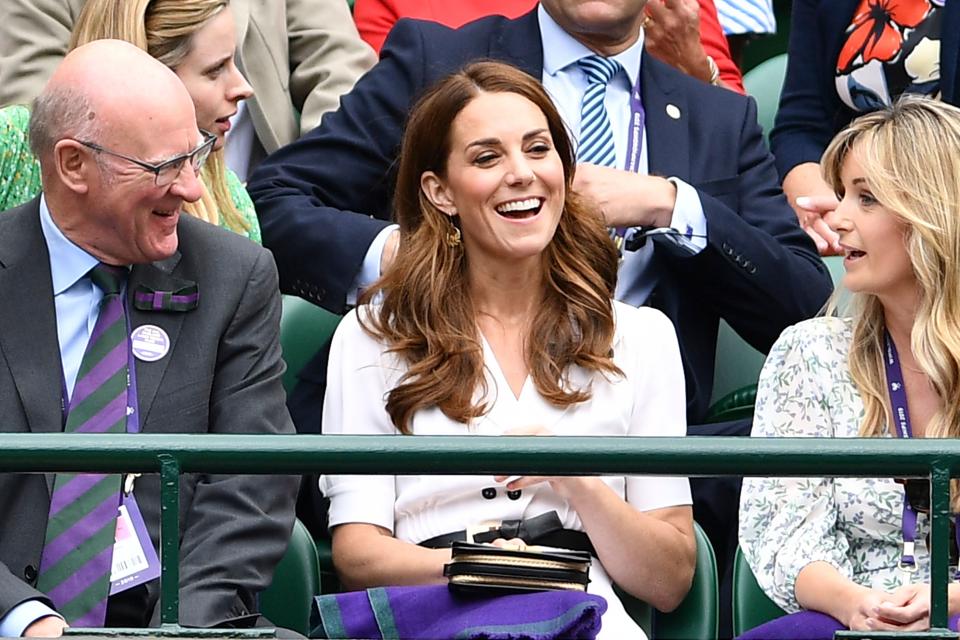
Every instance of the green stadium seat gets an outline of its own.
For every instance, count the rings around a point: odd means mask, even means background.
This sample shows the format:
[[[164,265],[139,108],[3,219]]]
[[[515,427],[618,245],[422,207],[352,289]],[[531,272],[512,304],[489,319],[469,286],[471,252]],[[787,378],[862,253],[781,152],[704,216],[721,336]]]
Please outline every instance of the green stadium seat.
[[[707,423],[721,422],[752,417],[760,371],[765,360],[765,355],[756,350],[739,337],[725,321],[721,320],[718,335],[713,393],[706,419]],[[844,274],[843,259],[839,255],[822,258],[830,273],[835,288],[839,287]]]
[[[773,127],[786,71],[787,54],[779,54],[764,61],[743,75],[744,86],[748,94],[756,99],[758,106],[758,120],[768,138]]]
[[[283,378],[283,385],[288,395],[297,383],[297,375],[302,368],[330,339],[340,320],[339,316],[295,296],[283,296],[283,305],[280,329],[280,339],[284,361],[288,367]]]
[[[757,582],[742,552],[738,546],[735,558],[733,573],[733,592],[732,596],[733,610],[732,614],[734,636],[738,636],[755,627],[787,614],[765,594]]]
[[[276,568],[272,584],[260,594],[260,611],[275,625],[296,631],[305,635],[310,631],[309,624],[310,612],[314,595],[320,593],[320,573],[316,547],[310,533],[300,521],[296,519],[287,551]]]
[[[752,417],[756,393],[756,386],[765,356],[743,340],[725,321],[721,320],[718,332],[713,391],[706,421],[711,423]]]

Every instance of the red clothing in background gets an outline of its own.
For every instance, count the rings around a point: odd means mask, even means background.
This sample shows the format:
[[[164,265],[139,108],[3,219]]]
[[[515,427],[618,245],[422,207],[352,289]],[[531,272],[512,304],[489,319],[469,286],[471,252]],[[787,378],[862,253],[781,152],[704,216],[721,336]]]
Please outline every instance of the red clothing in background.
[[[393,24],[401,17],[406,17],[432,20],[454,28],[481,17],[489,15],[502,15],[512,18],[525,14],[537,4],[537,0],[356,0],[353,14],[360,35],[369,45],[379,52]],[[700,7],[700,37],[705,53],[713,58],[718,66],[721,80],[729,87],[743,93],[742,77],[731,57],[727,43],[720,26],[714,0],[698,0]]]

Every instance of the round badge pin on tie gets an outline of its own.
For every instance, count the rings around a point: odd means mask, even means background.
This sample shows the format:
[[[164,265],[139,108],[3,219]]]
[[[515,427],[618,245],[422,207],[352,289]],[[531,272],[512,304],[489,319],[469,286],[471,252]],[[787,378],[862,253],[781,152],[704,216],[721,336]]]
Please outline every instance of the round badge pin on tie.
[[[168,335],[162,328],[155,325],[141,325],[133,330],[130,337],[132,354],[138,359],[147,362],[154,362],[160,360],[168,353],[170,346],[170,340]]]
[[[668,116],[673,119],[677,120],[681,117],[681,113],[680,108],[673,104],[668,104],[665,109]]]

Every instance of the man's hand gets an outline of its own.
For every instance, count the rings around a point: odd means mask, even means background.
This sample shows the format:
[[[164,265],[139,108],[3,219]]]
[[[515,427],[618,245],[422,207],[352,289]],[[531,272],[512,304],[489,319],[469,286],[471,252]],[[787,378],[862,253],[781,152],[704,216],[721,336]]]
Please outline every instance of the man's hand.
[[[28,637],[49,638],[62,636],[63,631],[70,626],[60,617],[51,615],[43,617],[33,622],[25,629],[22,637]]]
[[[690,75],[706,82],[711,82],[712,71],[700,40],[699,17],[699,4],[697,0],[650,0],[645,7],[647,18],[644,23],[644,48],[660,60]]]
[[[580,163],[577,167],[573,185],[575,190],[599,208],[608,227],[635,227],[640,226],[669,227],[676,202],[676,186],[664,178],[639,174],[609,167]]]

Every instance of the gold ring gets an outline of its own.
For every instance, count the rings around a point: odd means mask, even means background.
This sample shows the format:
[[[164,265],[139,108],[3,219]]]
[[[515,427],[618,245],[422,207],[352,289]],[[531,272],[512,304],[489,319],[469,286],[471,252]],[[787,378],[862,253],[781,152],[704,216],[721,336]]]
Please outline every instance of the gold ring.
[[[646,30],[653,21],[652,19],[648,14],[644,19],[642,23],[642,27]]]

